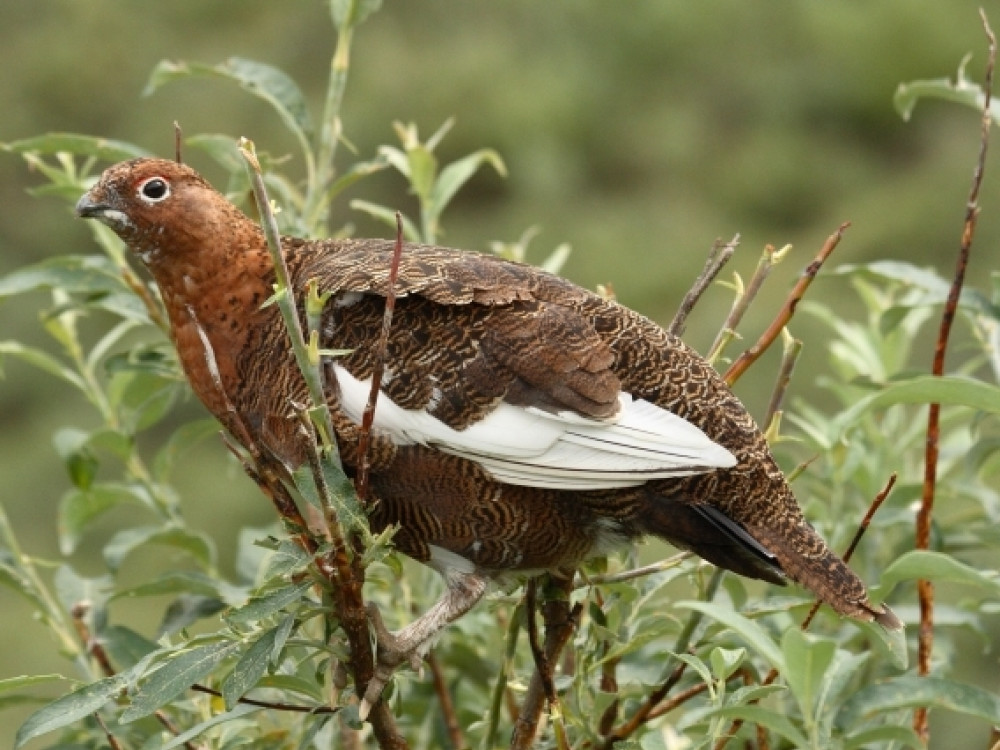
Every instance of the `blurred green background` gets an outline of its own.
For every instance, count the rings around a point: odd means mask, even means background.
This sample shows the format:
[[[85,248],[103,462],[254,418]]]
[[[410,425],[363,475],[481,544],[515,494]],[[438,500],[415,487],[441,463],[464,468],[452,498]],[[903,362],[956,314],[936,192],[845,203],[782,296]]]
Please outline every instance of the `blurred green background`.
[[[853,225],[830,265],[885,257],[933,266],[950,277],[979,138],[977,113],[938,101],[919,105],[912,123],[904,123],[893,109],[892,96],[899,82],[954,74],[960,58],[972,50],[971,76],[980,79],[986,53],[976,2],[719,0],[639,2],[628,0],[391,0],[358,31],[344,114],[347,137],[365,159],[382,143],[396,143],[391,121],[416,122],[426,136],[451,116],[457,123],[437,152],[444,162],[483,146],[499,150],[511,174],[505,180],[485,169],[461,192],[444,220],[448,245],[485,250],[491,240],[514,240],[530,225],[541,228],[529,257],[539,260],[562,241],[575,249],[562,273],[588,287],[611,281],[622,302],[666,323],[716,238],[742,235],[742,248],[732,266],[748,276],[764,243],[796,245],[794,255],[779,268],[743,332],[754,339],[824,238],[846,219]],[[266,105],[219,80],[174,83],[145,98],[140,95],[152,67],[163,57],[215,63],[235,54],[276,65],[293,75],[319,110],[334,39],[324,1],[234,3],[199,0],[146,3],[5,0],[0,6],[0,142],[57,130],[126,139],[168,157],[172,154],[174,119],[190,134],[206,132],[249,136],[270,153],[293,152],[293,144]],[[57,426],[92,423],[87,409],[55,382],[12,360],[0,385],[0,484],[4,502],[27,551],[56,560],[55,509],[68,484],[49,438]],[[15,155],[0,155],[0,274],[56,254],[90,252],[90,232],[59,199],[30,197],[25,190],[40,182]],[[193,523],[212,532],[227,565],[238,526],[270,523],[271,511],[215,441],[185,458],[179,481]],[[0,676],[69,670],[21,600],[0,588]],[[397,174],[385,172],[351,190],[332,219],[335,226],[351,222],[359,235],[388,233],[346,205],[356,196],[411,210],[414,202]],[[994,216],[1000,167],[995,154],[989,164],[971,278],[978,285],[1000,264],[1000,224]],[[0,338],[42,342],[38,314],[49,301],[41,294],[0,308]],[[695,312],[686,338],[704,350],[728,308],[729,296],[716,288]],[[822,345],[803,320],[793,327],[806,341],[806,355],[794,388],[801,395],[824,366]],[[852,312],[846,281],[826,276],[809,295]],[[759,415],[771,381],[766,363],[738,391]],[[101,573],[97,534],[71,560],[85,574]],[[189,149],[185,160],[217,180],[221,175],[205,155]],[[0,713],[0,738],[9,735],[28,709]],[[189,417],[201,408],[189,402],[180,410]],[[130,564],[169,564],[139,557]],[[130,617],[128,602],[114,610]]]

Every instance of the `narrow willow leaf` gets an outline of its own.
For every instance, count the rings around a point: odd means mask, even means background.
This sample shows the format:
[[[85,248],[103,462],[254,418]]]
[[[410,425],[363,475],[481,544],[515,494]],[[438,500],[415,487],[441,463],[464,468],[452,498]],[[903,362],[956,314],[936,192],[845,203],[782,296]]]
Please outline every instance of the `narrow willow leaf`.
[[[231,709],[242,696],[255,686],[262,676],[266,673],[272,657],[279,627],[275,627],[262,634],[242,655],[227,677],[223,681],[221,690],[227,710]]]
[[[5,355],[15,357],[31,365],[72,385],[86,395],[90,390],[81,377],[53,356],[37,348],[25,346],[18,341],[0,341],[0,362]]]
[[[308,140],[312,133],[312,127],[305,98],[295,81],[282,71],[273,66],[239,57],[233,57],[215,66],[198,63],[163,60],[154,68],[143,93],[148,96],[166,83],[192,77],[218,77],[235,82],[250,94],[267,102],[278,114],[286,125],[300,141]]]
[[[846,738],[842,746],[844,750],[860,750],[868,748],[891,746],[892,742],[901,743],[900,747],[922,749],[926,746],[912,728],[903,726],[883,726],[861,731]]]
[[[120,723],[128,723],[148,715],[171,701],[190,687],[208,675],[225,659],[236,652],[241,644],[237,642],[219,642],[197,647],[174,655],[154,672],[142,685],[132,699],[131,705],[120,716]]]
[[[889,711],[924,706],[942,708],[983,719],[995,725],[1000,724],[1000,697],[978,687],[937,677],[920,677],[911,673],[897,679],[864,688],[853,695],[843,706],[837,718],[837,725],[845,729],[857,726],[860,722]]]
[[[120,625],[111,625],[100,630],[98,634],[98,640],[104,648],[114,665],[120,669],[133,667],[143,659],[160,648],[157,644],[128,627]]]
[[[230,710],[212,717],[179,734],[165,744],[158,746],[160,750],[171,750],[178,747],[187,746],[189,742],[211,728],[224,723],[234,721],[253,713],[263,710],[261,706],[241,705]],[[301,748],[307,745],[300,745]]]
[[[352,27],[361,23],[370,15],[378,10],[381,6],[383,0],[330,0],[331,17],[337,29],[342,30],[346,27]]]
[[[34,738],[52,731],[69,725],[97,711],[118,694],[128,684],[128,677],[122,673],[85,686],[49,704],[32,714],[18,730],[14,744],[15,750]]]
[[[227,621],[234,624],[245,624],[259,621],[279,611],[285,607],[301,598],[313,585],[309,582],[296,585],[288,585],[266,595],[258,597],[252,597],[244,606],[232,611],[225,616]]]
[[[79,134],[51,132],[46,134],[2,144],[4,150],[20,153],[37,153],[52,154],[60,152],[69,152],[77,155],[94,157],[103,161],[116,162],[151,155],[147,150],[127,142]]]
[[[777,643],[756,623],[731,609],[715,603],[695,601],[683,601],[675,604],[675,607],[699,611],[739,634],[753,650],[766,659],[776,669],[784,675],[786,667],[783,655]]]
[[[126,529],[116,533],[105,546],[103,551],[105,562],[110,570],[117,571],[127,555],[139,548],[148,544],[164,545],[186,552],[204,567],[208,568],[214,565],[214,544],[209,536],[178,527],[165,527],[157,525]]]
[[[122,280],[118,270],[111,260],[104,256],[82,256],[75,255],[52,257],[38,263],[23,267],[0,278],[0,299],[35,290],[58,288],[71,293],[91,295],[128,291],[127,287]]]
[[[66,493],[61,500],[57,514],[57,521],[60,549],[63,554],[71,554],[87,529],[100,515],[119,505],[127,503],[145,504],[143,500],[130,486],[117,483],[97,483],[85,488],[77,488]]]
[[[364,212],[383,223],[393,228],[396,226],[395,211],[380,205],[361,200],[352,200],[349,205],[352,209]],[[402,218],[405,239],[412,242],[419,242],[421,237],[419,228],[403,213]]]
[[[506,166],[498,153],[491,149],[482,149],[453,162],[444,167],[429,194],[429,204],[426,212],[436,219],[445,209],[459,189],[485,164],[491,165],[500,176],[506,177]]]
[[[804,735],[787,717],[780,713],[760,706],[748,705],[741,706],[729,706],[710,712],[709,715],[734,719],[739,719],[762,726],[785,737],[795,748],[808,748],[813,746]]]
[[[45,684],[53,682],[67,680],[61,674],[50,673],[41,675],[23,675],[0,680],[0,693],[5,693],[30,687],[40,684]]]
[[[864,397],[836,418],[836,423],[841,433],[867,413],[875,409],[898,404],[924,404],[937,403],[943,405],[965,406],[977,410],[1000,415],[1000,387],[983,382],[957,376],[931,376],[927,375],[889,384],[875,394]]]
[[[1000,582],[995,571],[982,571],[967,565],[946,554],[928,550],[911,550],[892,562],[883,572],[877,591],[878,597],[883,598],[901,581],[921,579],[966,584],[985,590],[995,596],[1000,595]]]
[[[836,651],[836,645],[833,641],[804,633],[798,628],[789,628],[782,637],[781,646],[787,669],[783,674],[791,691],[798,701],[805,717],[814,717],[817,697],[822,683]]]

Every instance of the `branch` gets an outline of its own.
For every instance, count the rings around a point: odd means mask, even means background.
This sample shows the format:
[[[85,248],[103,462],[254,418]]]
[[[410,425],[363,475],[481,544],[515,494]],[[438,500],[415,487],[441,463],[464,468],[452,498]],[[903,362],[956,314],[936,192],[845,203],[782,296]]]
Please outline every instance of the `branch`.
[[[721,354],[725,346],[734,335],[737,327],[751,304],[756,297],[772,268],[786,256],[791,249],[790,245],[785,246],[780,250],[776,250],[772,245],[766,245],[759,259],[749,283],[744,287],[738,287],[738,292],[728,315],[709,350],[707,358],[710,362],[714,362]],[[740,283],[738,275],[736,281]]]
[[[285,323],[297,365],[307,385],[312,407],[309,412],[314,429],[319,432],[319,442],[313,437],[314,450],[324,450],[325,457],[341,468],[330,411],[327,406],[319,364],[318,343],[312,348],[305,343],[288,272],[281,249],[277,225],[251,141],[241,138],[240,151],[246,163],[262,225],[274,266],[277,283],[275,297]],[[318,568],[325,580],[333,605],[332,613],[344,631],[349,647],[351,671],[358,694],[362,696],[374,673],[374,657],[367,613],[362,593],[363,570],[347,545],[339,514],[329,494],[320,493],[325,507],[326,530],[331,550],[322,557],[313,555]],[[385,701],[378,701],[372,709],[369,717],[379,747],[389,750],[401,750],[407,746]],[[279,489],[280,479],[276,485],[267,482],[272,499],[283,500],[288,491]],[[317,489],[322,490],[324,484],[317,482]]]
[[[954,275],[942,316],[932,364],[932,375],[943,376],[948,342],[963,285],[980,208],[978,202],[984,174],[992,119],[990,112],[994,71],[997,53],[997,42],[984,11],[980,9],[981,21],[988,40],[989,53],[985,76],[979,153],[967,203],[960,246]],[[933,403],[929,407],[925,457],[925,470],[921,503],[916,520],[916,549],[929,548],[936,485],[940,430],[940,404]],[[934,588],[930,580],[921,579],[917,581],[920,611],[920,625],[918,635],[918,674],[925,675],[930,674],[933,643]],[[929,738],[928,709],[922,706],[914,712],[914,731],[926,742]]]
[[[568,596],[572,586],[572,579],[556,578],[549,576],[550,585],[546,587],[548,596],[542,607],[546,627],[544,649],[544,656],[550,665],[555,662],[578,625],[583,606],[579,603],[571,609],[569,605]],[[536,668],[514,727],[510,750],[528,750],[532,745],[542,711],[546,701],[546,695],[540,668]],[[557,736],[561,748],[565,738]]]
[[[826,241],[812,262],[808,265],[791,291],[775,318],[753,346],[746,350],[729,368],[724,375],[725,380],[730,386],[767,350],[794,315],[795,309],[825,261],[837,246],[849,224],[845,222]]]
[[[722,244],[720,240],[716,240],[711,249],[703,269],[683,299],[677,312],[666,330],[670,333],[681,338],[685,329],[686,319],[700,298],[725,265],[730,259],[739,243],[740,237],[737,233],[728,243]]]
[[[389,272],[382,327],[375,351],[375,359],[369,396],[363,415],[360,431],[357,462],[358,468],[354,487],[363,506],[367,501],[370,464],[370,438],[387,355],[388,340],[396,301],[396,285],[403,246],[403,235],[402,214],[396,211],[396,242]]]
[[[454,750],[461,750],[469,746],[464,738],[461,726],[456,715],[454,703],[447,685],[441,665],[433,649],[427,654],[426,659],[432,675],[434,688],[439,700],[444,721],[451,744]]]

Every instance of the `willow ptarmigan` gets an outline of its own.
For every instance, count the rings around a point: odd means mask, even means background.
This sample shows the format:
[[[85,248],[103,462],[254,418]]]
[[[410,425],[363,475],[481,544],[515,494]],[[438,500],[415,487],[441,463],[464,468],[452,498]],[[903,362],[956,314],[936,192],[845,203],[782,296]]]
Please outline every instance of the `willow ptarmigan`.
[[[780,583],[787,577],[810,589],[839,613],[896,629],[901,625],[889,609],[870,604],[864,585],[807,524],[757,425],[709,364],[685,344],[643,316],[536,268],[470,252],[420,245],[406,245],[396,287],[398,296],[374,423],[371,486],[376,499],[370,520],[375,529],[399,523],[394,543],[402,552],[437,569],[448,583],[445,595],[429,612],[379,646],[380,684],[433,635],[480,600],[491,577],[504,572],[567,569],[611,547],[650,533],[744,576]],[[108,224],[148,268],[162,293],[179,358],[196,394],[223,424],[230,424],[229,402],[262,443],[289,467],[305,460],[298,420],[290,418],[290,403],[308,401],[276,306],[261,306],[271,295],[275,276],[261,228],[187,166],[164,160],[139,159],[111,166],[77,204],[77,214]],[[322,346],[351,353],[324,361],[325,388],[346,470],[353,472],[360,420],[369,392],[393,246],[382,240],[284,240],[283,249],[294,289],[301,294],[310,278],[332,294],[322,316]]]

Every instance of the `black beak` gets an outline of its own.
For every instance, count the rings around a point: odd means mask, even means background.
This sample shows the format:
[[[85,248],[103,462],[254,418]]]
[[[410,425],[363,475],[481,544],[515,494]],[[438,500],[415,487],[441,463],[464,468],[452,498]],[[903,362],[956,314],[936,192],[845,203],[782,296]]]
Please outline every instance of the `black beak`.
[[[75,209],[77,216],[81,218],[99,218],[108,210],[109,206],[105,204],[94,201],[89,192],[83,195],[76,204]]]

